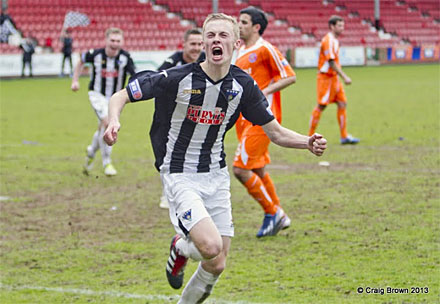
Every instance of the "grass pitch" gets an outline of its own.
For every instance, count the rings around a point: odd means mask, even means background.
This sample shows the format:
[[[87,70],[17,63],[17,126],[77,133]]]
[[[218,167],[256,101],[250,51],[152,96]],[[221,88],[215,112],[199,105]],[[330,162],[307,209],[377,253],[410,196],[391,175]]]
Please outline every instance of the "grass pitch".
[[[255,236],[263,217],[261,209],[248,195],[243,187],[233,178],[231,186],[236,236],[233,240],[227,268],[207,303],[432,303],[439,302],[440,152],[440,97],[438,64],[355,68],[344,69],[354,82],[346,88],[348,100],[348,131],[362,140],[358,146],[340,146],[335,106],[331,105],[324,112],[318,129],[330,142],[324,157],[318,158],[309,153],[271,146],[272,163],[269,168],[285,210],[292,219],[292,227],[275,237],[257,240]],[[148,136],[153,107],[152,101],[126,106],[121,119],[122,126],[118,144],[114,147],[113,160],[119,174],[113,178],[104,177],[99,156],[92,175],[87,177],[80,172],[85,152],[97,124],[87,98],[87,79],[83,78],[81,92],[71,93],[69,79],[34,79],[1,81],[0,120],[0,182],[0,225],[2,240],[0,250],[0,303],[174,303],[178,293],[169,287],[164,274],[170,240],[174,233],[166,211],[158,208],[161,191],[159,176],[153,167],[153,155]],[[283,92],[283,125],[307,134],[309,117],[315,104],[315,70],[297,70],[298,83]],[[236,146],[235,133],[231,130],[225,142],[230,165]],[[197,266],[193,261],[187,267],[185,283]],[[387,287],[403,289],[404,294],[388,293]],[[330,167],[319,166],[318,161],[329,161]]]

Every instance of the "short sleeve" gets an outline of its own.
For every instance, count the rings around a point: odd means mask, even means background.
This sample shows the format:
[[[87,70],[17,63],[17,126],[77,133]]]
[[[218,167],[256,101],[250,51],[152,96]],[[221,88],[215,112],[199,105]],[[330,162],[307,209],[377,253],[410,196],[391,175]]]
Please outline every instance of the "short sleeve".
[[[131,77],[126,88],[130,101],[133,102],[144,100],[146,100],[157,97],[165,91],[162,89],[166,80],[166,72],[147,71],[143,71],[138,73]]]
[[[246,119],[255,125],[263,125],[273,120],[274,116],[270,108],[269,104],[264,95],[258,87],[257,83],[254,81],[252,85],[251,81],[246,90],[244,96],[243,96],[241,112]]]
[[[135,74],[135,65],[133,61],[133,60],[129,54],[128,59],[127,66],[126,68],[127,72],[131,75],[129,76],[134,76]]]
[[[283,78],[291,77],[292,76],[296,76],[295,73],[289,63],[277,48],[269,44],[265,50],[265,56],[269,66],[272,73],[272,77],[275,82]]]
[[[322,53],[324,55],[325,61],[334,60],[336,57],[333,50],[332,41],[329,36],[326,36],[321,43]]]
[[[158,71],[160,71],[168,69],[173,67],[176,66],[177,63],[179,59],[178,58],[178,52],[175,53],[166,59],[158,69]]]

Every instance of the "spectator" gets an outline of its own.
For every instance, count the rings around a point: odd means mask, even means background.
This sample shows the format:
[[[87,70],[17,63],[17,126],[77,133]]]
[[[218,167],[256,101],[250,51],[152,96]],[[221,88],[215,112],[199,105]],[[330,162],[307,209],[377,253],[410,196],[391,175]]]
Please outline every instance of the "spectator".
[[[68,29],[63,29],[60,39],[63,45],[62,48],[63,56],[61,70],[60,77],[64,76],[64,67],[66,59],[69,61],[70,67],[70,75],[72,75],[73,70],[71,54],[72,54],[73,44],[73,39],[71,36],[70,30]]]
[[[53,51],[53,39],[51,37],[47,37],[46,36],[45,41],[44,47],[43,47],[45,52],[52,53]]]
[[[26,37],[23,41],[20,46],[20,47],[23,51],[22,64],[22,70],[21,77],[25,77],[25,69],[26,65],[28,66],[29,70],[29,76],[33,78],[32,67],[32,55],[33,55],[35,51],[35,47],[34,43],[30,37]]]
[[[7,7],[2,7],[2,11],[0,17],[0,43],[8,43],[9,41],[9,36],[12,35],[16,35],[21,37],[20,33],[19,32],[16,28],[15,22],[13,20],[7,13]]]

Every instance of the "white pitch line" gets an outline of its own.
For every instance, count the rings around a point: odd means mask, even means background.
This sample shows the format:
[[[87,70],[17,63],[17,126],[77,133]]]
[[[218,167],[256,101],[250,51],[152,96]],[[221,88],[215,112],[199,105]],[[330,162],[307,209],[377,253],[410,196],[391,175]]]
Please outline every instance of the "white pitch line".
[[[157,300],[165,300],[169,302],[177,300],[181,297],[177,295],[172,295],[168,296],[164,295],[150,295],[136,294],[114,291],[96,291],[88,289],[65,288],[57,287],[47,287],[27,285],[21,285],[17,286],[7,285],[0,283],[0,289],[13,290],[34,290],[54,292],[67,293],[86,295],[98,296],[102,296],[117,297],[134,299]],[[265,303],[260,303],[244,301],[232,302],[214,298],[207,301],[206,304],[212,303],[219,304],[263,304]]]

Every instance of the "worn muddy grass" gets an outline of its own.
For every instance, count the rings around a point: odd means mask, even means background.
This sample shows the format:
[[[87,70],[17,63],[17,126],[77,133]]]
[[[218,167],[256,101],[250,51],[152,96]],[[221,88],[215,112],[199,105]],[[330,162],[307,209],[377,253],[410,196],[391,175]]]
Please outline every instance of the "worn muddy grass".
[[[284,208],[292,219],[292,227],[276,237],[258,240],[254,237],[263,217],[262,211],[234,178],[231,185],[236,236],[233,240],[227,269],[214,290],[210,303],[238,302],[249,303],[435,303],[439,299],[440,133],[439,65],[423,65],[345,69],[353,80],[353,86],[347,87],[349,132],[363,140],[358,146],[340,146],[334,106],[329,106],[323,114],[318,130],[329,139],[329,149],[321,159],[305,151],[289,151],[272,145],[271,154],[273,162],[269,167]],[[153,156],[148,136],[153,106],[151,102],[127,106],[122,117],[122,130],[113,154],[114,163],[119,173],[115,178],[105,178],[98,158],[91,176],[81,175],[84,151],[96,127],[96,121],[87,100],[86,79],[82,79],[82,90],[75,94],[69,91],[69,81],[63,79],[1,81],[1,113],[0,196],[9,197],[1,202],[0,302],[5,303],[173,303],[178,293],[168,286],[164,271],[170,239],[173,234],[167,212],[157,207],[161,191],[159,178],[152,166]],[[307,132],[309,116],[315,104],[315,70],[298,70],[298,83],[283,94],[284,125],[303,133]],[[225,142],[230,165],[236,145],[235,134],[230,131]],[[386,294],[386,287],[408,288],[409,294]],[[428,287],[428,293],[411,294],[411,287]],[[186,282],[197,265],[191,262],[187,267]],[[380,293],[357,293],[359,287]],[[327,168],[317,164],[324,160],[331,164]]]

